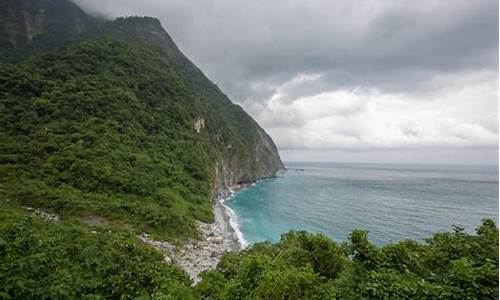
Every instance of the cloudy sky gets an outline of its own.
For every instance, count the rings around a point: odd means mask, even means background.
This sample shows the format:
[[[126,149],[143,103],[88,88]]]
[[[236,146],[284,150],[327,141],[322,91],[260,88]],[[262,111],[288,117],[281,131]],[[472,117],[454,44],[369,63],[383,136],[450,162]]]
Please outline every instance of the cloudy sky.
[[[184,53],[235,102],[243,106],[272,136],[285,160],[307,160],[372,162],[498,164],[498,0],[492,0],[383,0],[307,0],[189,0],[73,0],[88,12],[109,17],[144,15],[157,17]]]

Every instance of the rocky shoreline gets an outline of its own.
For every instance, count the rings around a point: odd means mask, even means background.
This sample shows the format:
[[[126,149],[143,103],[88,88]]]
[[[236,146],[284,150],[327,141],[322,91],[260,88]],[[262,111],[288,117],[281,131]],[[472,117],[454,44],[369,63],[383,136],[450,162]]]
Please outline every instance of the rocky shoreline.
[[[230,251],[238,251],[243,249],[247,246],[243,239],[241,239],[232,224],[237,222],[231,219],[236,217],[224,203],[234,195],[234,193],[250,186],[254,186],[257,183],[250,183],[246,184],[234,184],[229,187],[217,186],[214,190],[213,210],[214,214],[214,223],[204,223],[196,220],[197,227],[201,236],[200,240],[190,240],[181,246],[177,246],[167,242],[152,240],[146,233],[139,236],[140,240],[155,247],[163,252],[165,262],[176,265],[184,269],[193,281],[193,286],[202,280],[198,275],[203,271],[215,269],[221,258],[224,253]],[[258,182],[267,178],[261,178]]]
[[[182,246],[172,257],[173,263],[183,268],[189,275],[195,284],[201,280],[198,275],[205,270],[215,269],[223,254],[228,251],[237,251],[242,249],[242,246],[235,231],[230,224],[230,217],[223,203],[224,199],[214,202],[214,210],[215,222],[210,224],[197,221],[197,225],[201,236],[201,240],[192,241]]]
[[[143,234],[139,237],[142,241],[155,247],[164,253],[164,259],[166,263],[177,265],[186,271],[196,285],[202,279],[198,276],[202,271],[214,269],[217,265],[224,252],[241,250],[244,246],[240,241],[236,232],[231,225],[231,214],[225,206],[223,201],[227,200],[227,196],[232,194],[234,190],[240,190],[245,187],[240,185],[228,190],[231,193],[225,193],[218,198],[214,203],[214,223],[205,223],[198,221],[196,223],[201,236],[201,240],[190,240],[185,244],[179,247],[167,242],[158,241],[150,239],[147,234]]]

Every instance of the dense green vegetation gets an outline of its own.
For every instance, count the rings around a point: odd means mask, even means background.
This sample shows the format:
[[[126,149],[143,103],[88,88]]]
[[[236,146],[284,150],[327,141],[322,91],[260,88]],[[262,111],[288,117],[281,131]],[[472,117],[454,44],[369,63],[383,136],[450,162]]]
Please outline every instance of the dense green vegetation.
[[[271,175],[277,160],[271,148],[258,146],[265,134],[260,128],[239,106],[235,105],[188,60],[180,52],[155,18],[129,18],[107,23],[103,28],[89,33],[85,40],[46,54],[30,56],[22,64],[0,64],[0,180],[1,198],[13,201],[20,205],[41,208],[64,215],[85,219],[99,217],[111,223],[173,241],[197,236],[194,219],[208,222],[212,220],[211,202],[216,164],[223,163],[237,174],[238,180],[253,180],[265,175],[261,172],[270,164]],[[195,130],[194,122],[203,118],[205,126],[199,133]]]
[[[103,226],[92,230],[73,219],[58,223],[46,222],[34,214],[5,202],[0,209],[0,299],[193,299],[498,299],[498,230],[492,221],[486,219],[473,236],[456,227],[454,232],[436,234],[423,243],[408,241],[377,247],[370,243],[365,231],[354,231],[347,242],[339,244],[320,234],[314,235],[303,232],[286,233],[278,244],[261,243],[239,253],[226,253],[216,270],[205,272],[201,283],[194,287],[183,271],[162,261],[162,255],[148,246],[142,245],[130,231],[109,226]]]
[[[217,270],[204,273],[204,281],[195,288],[204,299],[460,299],[498,299],[498,230],[492,220],[485,220],[477,230],[477,235],[466,234],[461,228],[455,228],[455,232],[435,234],[423,244],[408,240],[378,248],[367,240],[367,232],[358,230],[352,232],[347,243],[338,244],[321,234],[313,235],[303,232],[291,232],[283,235],[281,241],[275,245],[265,243],[256,245],[241,253],[228,253],[219,264]]]
[[[117,230],[109,228],[100,228],[93,231],[77,222],[47,223],[40,218],[23,210],[1,202],[0,212],[0,299],[102,299],[106,298],[121,299],[140,298],[144,299],[159,298],[169,295],[176,299],[189,299],[189,295],[193,293],[189,279],[185,273],[178,269],[162,262],[162,255],[150,247],[138,243],[136,237],[127,230]]]
[[[103,34],[49,53],[29,57],[19,64],[0,64],[0,195],[0,299],[128,298],[143,297],[186,299],[195,293],[186,274],[178,268],[164,264],[161,253],[137,241],[137,234],[147,232],[158,238],[179,242],[198,235],[194,225],[194,219],[208,222],[213,220],[211,203],[215,163],[228,158],[244,164],[255,147],[258,125],[239,107],[233,104],[192,65],[181,67],[186,59],[180,56],[174,61],[161,47],[128,41]],[[45,222],[28,207],[32,207],[61,216],[62,222]],[[193,123],[203,117],[206,127],[197,134]]]
[[[92,42],[86,42],[57,53],[37,57],[22,65],[0,65],[0,103],[1,149],[0,153],[2,197],[26,206],[41,207],[57,213],[83,217],[96,215],[112,221],[118,221],[167,238],[194,236],[193,218],[210,221],[212,217],[210,199],[213,166],[216,150],[206,134],[195,134],[192,122],[201,112],[197,105],[197,99],[183,84],[165,59],[152,50],[103,39]]]
[[[212,221],[212,216],[210,199],[215,163],[225,157],[247,158],[255,140],[257,125],[235,105],[223,102],[214,105],[217,99],[202,96],[191,88],[161,50],[103,37],[68,47],[64,50],[32,58],[20,65],[0,64],[0,148],[2,199],[9,199],[25,206],[42,207],[54,212],[82,217],[97,216],[169,239],[196,236],[193,220]],[[207,129],[196,134],[193,123],[200,117],[204,118]]]

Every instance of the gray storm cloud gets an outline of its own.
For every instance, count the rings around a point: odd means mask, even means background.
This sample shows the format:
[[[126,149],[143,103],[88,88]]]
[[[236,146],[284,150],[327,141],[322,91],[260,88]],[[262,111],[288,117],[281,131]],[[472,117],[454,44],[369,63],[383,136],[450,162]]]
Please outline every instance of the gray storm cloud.
[[[494,161],[498,145],[498,0],[429,0],[417,1],[395,0],[380,1],[282,0],[277,1],[187,0],[74,0],[88,12],[112,18],[127,15],[148,15],[158,17],[182,50],[236,102],[240,104],[264,126],[283,151],[371,151],[413,149],[426,152],[435,149],[457,149],[483,152],[488,148]]]

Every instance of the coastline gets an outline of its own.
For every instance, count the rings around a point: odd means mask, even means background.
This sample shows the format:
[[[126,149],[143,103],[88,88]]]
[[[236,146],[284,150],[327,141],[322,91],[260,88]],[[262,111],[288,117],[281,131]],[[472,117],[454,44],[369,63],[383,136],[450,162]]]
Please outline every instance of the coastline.
[[[249,186],[250,185],[238,185],[225,189],[213,203],[214,219],[214,223],[204,223],[197,220],[197,226],[201,236],[201,240],[191,240],[173,253],[172,259],[172,263],[181,267],[186,271],[193,281],[194,286],[201,281],[199,274],[204,271],[215,269],[225,251],[226,252],[243,250],[247,245],[238,226],[237,216],[232,209],[224,204],[233,197],[235,193]]]
[[[247,187],[248,186],[234,186],[227,189],[227,192],[220,196],[214,203],[214,222],[213,224],[215,228],[228,244],[227,250],[234,251],[244,249],[247,245],[239,228],[238,219],[234,211],[224,203],[234,197],[235,193]]]
[[[238,250],[246,249],[249,245],[248,241],[246,241],[241,230],[237,215],[232,208],[225,204],[226,202],[231,200],[237,193],[250,187],[254,187],[261,182],[266,181],[272,178],[277,178],[275,177],[268,177],[266,178],[259,179],[254,182],[246,184],[234,185],[228,189],[229,195],[224,197],[220,197],[217,201],[216,205],[221,206],[220,210],[223,217],[224,223],[230,225],[229,231],[232,231],[230,238],[235,239],[234,234],[236,237],[236,239],[239,245],[240,246]]]
[[[202,280],[198,275],[203,271],[215,269],[223,254],[229,251],[238,251],[244,249],[247,245],[239,228],[237,216],[231,208],[225,205],[225,202],[231,199],[235,193],[244,189],[251,185],[237,185],[224,189],[213,203],[214,223],[207,223],[196,221],[196,225],[201,236],[200,240],[195,240],[191,239],[181,246],[176,246],[167,242],[150,239],[146,233],[139,236],[140,240],[162,251],[165,263],[176,265],[184,269],[193,281],[193,286]]]
[[[219,200],[224,209],[225,213],[225,214],[229,220],[229,224],[235,234],[240,247],[240,249],[244,249],[248,246],[248,242],[245,239],[241,230],[239,226],[240,226],[237,214],[236,214],[232,208],[225,204],[225,202],[231,200],[234,195],[231,196],[231,197]]]
[[[235,184],[228,187],[220,186],[214,189],[213,205],[214,223],[205,223],[200,221],[196,221],[196,225],[200,234],[200,239],[189,239],[185,244],[178,246],[172,244],[168,242],[150,239],[147,234],[143,234],[138,237],[141,241],[150,245],[161,251],[164,255],[164,262],[178,266],[184,270],[192,280],[194,286],[201,281],[200,274],[204,271],[215,269],[219,262],[222,256],[225,252],[238,251],[245,249],[248,245],[239,227],[238,217],[232,208],[224,204],[233,198],[235,194],[270,178],[270,177],[258,179],[254,182],[242,184]]]

